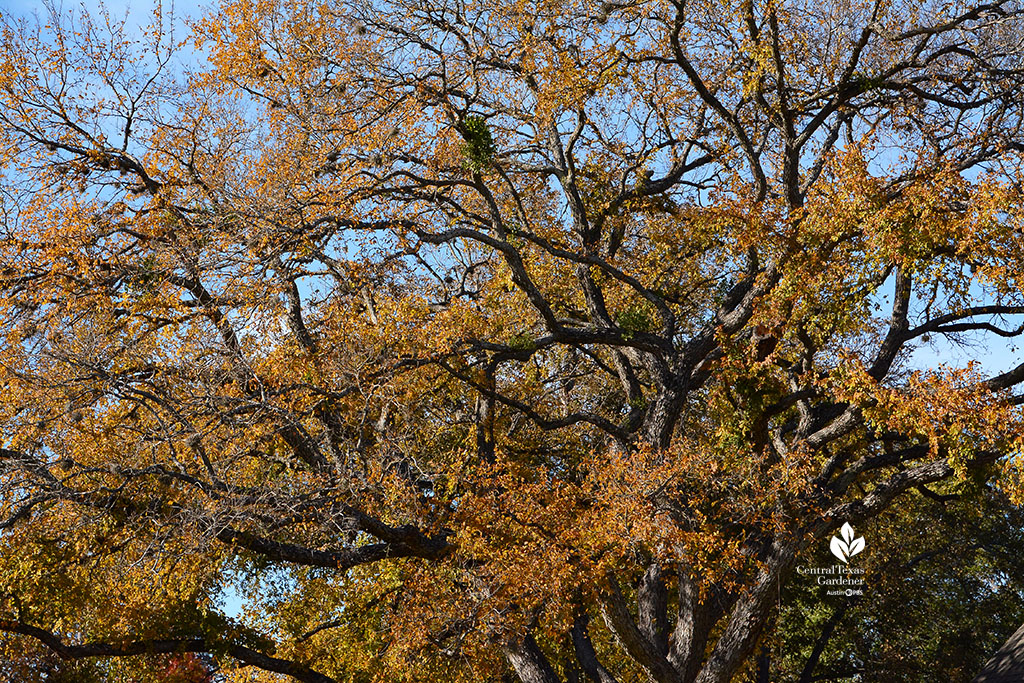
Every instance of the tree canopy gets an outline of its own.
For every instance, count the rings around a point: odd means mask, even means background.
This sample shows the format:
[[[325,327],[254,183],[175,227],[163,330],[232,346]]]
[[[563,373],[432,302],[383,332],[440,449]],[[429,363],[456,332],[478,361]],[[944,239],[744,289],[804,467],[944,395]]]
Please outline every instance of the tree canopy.
[[[455,681],[725,683],[748,676],[874,674],[877,680],[921,680],[906,651],[949,652],[927,628],[900,644],[911,616],[997,600],[999,585],[1018,590],[1004,549],[1018,538],[1024,368],[988,351],[1024,335],[1024,8],[1017,1],[719,0],[224,0],[184,32],[161,13],[139,34],[107,15],[48,8],[36,21],[3,14],[0,37],[0,666],[19,680],[135,680],[145,672],[172,680]],[[871,567],[863,600],[826,602],[796,567],[829,563],[828,540],[846,522],[867,535]],[[825,648],[838,622],[856,616],[845,655]],[[940,342],[973,361],[946,364],[918,351]],[[925,596],[901,615],[901,589]],[[930,566],[946,588],[912,580]],[[958,554],[941,568],[927,562],[938,551]],[[223,602],[232,590],[244,606],[236,615]],[[1020,594],[999,603],[1020,616]]]

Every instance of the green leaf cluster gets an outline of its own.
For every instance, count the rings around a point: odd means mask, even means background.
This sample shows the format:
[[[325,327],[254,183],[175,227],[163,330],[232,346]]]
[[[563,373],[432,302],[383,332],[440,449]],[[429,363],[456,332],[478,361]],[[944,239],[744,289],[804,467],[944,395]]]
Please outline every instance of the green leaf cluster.
[[[491,132],[484,118],[480,116],[467,116],[463,122],[461,131],[465,141],[462,150],[464,158],[464,165],[473,172],[478,173],[488,167],[493,159],[495,152],[495,147]]]

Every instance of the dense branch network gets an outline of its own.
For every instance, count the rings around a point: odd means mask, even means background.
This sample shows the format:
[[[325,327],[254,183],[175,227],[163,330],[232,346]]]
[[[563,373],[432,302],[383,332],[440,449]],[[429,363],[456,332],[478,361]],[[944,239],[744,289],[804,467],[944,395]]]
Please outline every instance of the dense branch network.
[[[120,537],[125,558],[162,556],[146,539],[173,540],[167,552],[289,568],[299,580],[357,583],[379,570],[382,586],[444,584],[480,609],[445,622],[422,639],[442,650],[476,632],[524,683],[587,679],[611,683],[638,671],[658,683],[725,683],[749,660],[770,619],[773,589],[789,578],[799,556],[846,521],[871,521],[907,492],[991,468],[1013,451],[1024,364],[983,375],[973,369],[913,372],[912,353],[929,339],[1018,339],[1023,333],[1019,144],[1024,118],[1021,12],[1016,3],[856,3],[845,19],[799,3],[567,3],[546,7],[404,1],[247,11],[237,2],[194,28],[211,59],[210,71],[173,75],[159,29],[146,49],[153,73],[140,80],[131,47],[87,22],[77,34],[55,11],[52,31],[69,45],[43,60],[46,39],[12,19],[5,35],[0,80],[6,186],[0,276],[4,328],[0,540],[56,527]],[[0,631],[33,638],[66,659],[220,651],[246,665],[312,682],[344,675],[208,636],[73,643],[71,633],[0,614]],[[519,534],[568,551],[555,564],[589,577],[549,609],[502,564]],[[592,539],[579,529],[614,516],[621,465],[651,474],[638,506],[669,526],[661,538]],[[562,518],[530,505],[550,495],[564,507]],[[615,650],[593,642],[598,617]],[[708,559],[716,547],[729,547],[732,559]],[[109,94],[89,98],[94,78]],[[307,641],[338,629],[309,629]],[[169,121],[162,101],[181,110]]]

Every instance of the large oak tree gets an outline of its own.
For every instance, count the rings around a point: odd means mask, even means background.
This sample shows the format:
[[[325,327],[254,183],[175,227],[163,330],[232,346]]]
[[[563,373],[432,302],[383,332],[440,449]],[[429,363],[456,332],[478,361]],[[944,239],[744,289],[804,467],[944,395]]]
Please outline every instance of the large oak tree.
[[[887,530],[906,495],[929,497],[1016,495],[1024,365],[940,364],[914,351],[938,342],[984,361],[986,345],[1020,337],[1024,287],[1024,11],[1018,2],[690,0],[224,0],[183,39],[164,16],[137,36],[109,17],[50,10],[38,22],[5,15],[0,42],[0,387],[0,653],[11,676],[47,678],[45,661],[83,662],[109,680],[215,660],[230,680],[481,680],[724,683],[744,674],[779,628],[778,597],[842,524]],[[244,612],[223,614],[227,588],[243,595]]]

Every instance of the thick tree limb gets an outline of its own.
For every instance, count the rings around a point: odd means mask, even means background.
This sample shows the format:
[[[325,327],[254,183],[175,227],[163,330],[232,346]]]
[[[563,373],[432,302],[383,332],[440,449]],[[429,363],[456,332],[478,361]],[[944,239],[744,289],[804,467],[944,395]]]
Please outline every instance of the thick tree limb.
[[[582,670],[594,683],[618,683],[616,678],[600,663],[587,631],[588,617],[580,617],[575,620],[571,633],[575,654]]]
[[[298,663],[270,656],[242,645],[231,643],[215,643],[204,637],[191,637],[132,641],[128,639],[118,643],[93,642],[76,645],[66,643],[56,634],[43,629],[16,621],[0,619],[0,631],[23,635],[36,639],[64,659],[76,659],[100,657],[127,657],[151,654],[167,654],[183,652],[208,652],[225,651],[240,662],[271,672],[287,675],[304,683],[334,683],[334,679]]]
[[[606,624],[629,655],[658,683],[684,683],[681,677],[655,643],[647,639],[631,616],[617,583],[613,577],[609,577],[609,589],[602,605],[602,614]]]
[[[506,657],[522,683],[561,683],[549,661],[537,644],[532,635],[528,635],[523,638],[506,643],[503,647]]]

